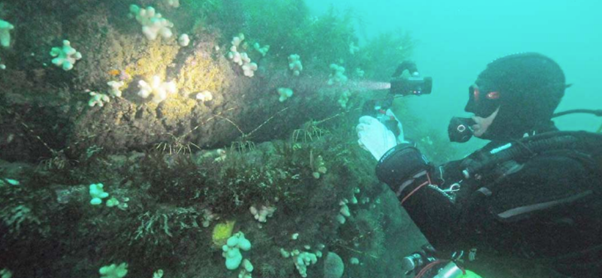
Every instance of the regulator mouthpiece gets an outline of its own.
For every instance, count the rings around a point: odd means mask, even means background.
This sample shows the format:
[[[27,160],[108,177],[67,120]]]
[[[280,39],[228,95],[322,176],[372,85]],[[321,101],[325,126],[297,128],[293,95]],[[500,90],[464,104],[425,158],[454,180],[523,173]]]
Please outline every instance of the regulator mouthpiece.
[[[471,118],[467,118],[453,117],[450,121],[448,128],[448,133],[450,141],[453,142],[465,143],[471,139],[473,135],[473,131],[472,126],[477,123]]]

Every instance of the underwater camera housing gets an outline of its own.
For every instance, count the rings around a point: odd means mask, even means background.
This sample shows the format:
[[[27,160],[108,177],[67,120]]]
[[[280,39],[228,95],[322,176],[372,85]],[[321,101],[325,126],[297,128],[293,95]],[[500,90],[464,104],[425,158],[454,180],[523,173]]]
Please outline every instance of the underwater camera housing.
[[[396,95],[400,95],[404,96],[411,95],[415,95],[430,94],[432,90],[432,84],[433,80],[432,77],[422,77],[415,75],[409,77],[396,77],[392,78],[391,82],[390,93]]]
[[[390,84],[390,94],[395,95],[407,96],[408,95],[415,95],[430,94],[432,90],[432,85],[433,81],[432,77],[421,77],[415,63],[410,61],[403,61],[397,68],[393,75]]]
[[[390,116],[386,115],[386,111],[392,106],[395,98],[401,96],[430,94],[432,90],[433,77],[421,77],[415,63],[410,61],[403,61],[397,68],[392,77],[390,83],[389,92],[385,98],[377,100],[370,100],[365,103],[362,110],[362,115],[374,117],[378,119],[388,128],[393,131],[396,136],[402,131],[397,129],[398,125],[397,120],[392,120]]]

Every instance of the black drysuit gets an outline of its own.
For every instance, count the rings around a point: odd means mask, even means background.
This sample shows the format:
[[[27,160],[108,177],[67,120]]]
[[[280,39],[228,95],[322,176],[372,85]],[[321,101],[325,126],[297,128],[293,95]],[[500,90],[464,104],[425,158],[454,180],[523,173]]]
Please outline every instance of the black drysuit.
[[[584,149],[564,150],[552,150],[529,154],[525,157],[507,160],[496,165],[476,178],[466,179],[462,171],[472,162],[478,161],[492,150],[506,144],[493,142],[463,159],[450,162],[438,167],[432,167],[428,174],[418,177],[409,185],[389,184],[392,190],[396,192],[403,206],[432,245],[439,251],[450,254],[455,251],[477,249],[477,263],[480,256],[527,260],[535,264],[543,264],[568,277],[602,277],[602,149],[594,153]],[[456,193],[445,192],[454,184],[460,185]],[[595,140],[599,139],[602,147],[602,137],[594,134]],[[538,277],[555,277],[548,274],[542,274]]]

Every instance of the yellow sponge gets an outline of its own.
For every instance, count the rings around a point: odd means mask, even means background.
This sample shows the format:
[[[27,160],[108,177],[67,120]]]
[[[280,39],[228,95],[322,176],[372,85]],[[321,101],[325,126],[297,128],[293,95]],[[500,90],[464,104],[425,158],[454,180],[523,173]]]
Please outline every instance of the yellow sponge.
[[[229,220],[216,224],[213,230],[212,237],[213,244],[218,248],[220,248],[224,245],[225,245],[227,241],[232,235],[233,231],[236,221],[234,220]]]

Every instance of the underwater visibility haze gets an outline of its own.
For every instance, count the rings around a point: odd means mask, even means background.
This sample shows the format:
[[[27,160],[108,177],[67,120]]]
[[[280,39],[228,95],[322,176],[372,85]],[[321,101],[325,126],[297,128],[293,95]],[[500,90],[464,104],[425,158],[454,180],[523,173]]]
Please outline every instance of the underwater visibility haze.
[[[389,107],[403,127],[398,131],[410,142],[435,164],[461,159],[488,142],[474,137],[468,144],[450,143],[447,126],[453,116],[471,116],[463,110],[469,98],[467,91],[491,60],[516,52],[538,52],[555,60],[565,72],[568,88],[557,112],[572,109],[602,109],[602,86],[598,77],[602,66],[602,22],[597,13],[602,6],[595,1],[405,1],[377,0],[0,0],[0,278],[41,277],[265,278],[302,277],[415,277],[404,269],[404,259],[429,242],[404,208],[393,190],[376,176],[377,161],[368,146],[358,144],[357,122],[374,101],[391,100],[392,76],[402,61],[414,61],[420,72],[420,82],[432,77],[432,92],[419,96],[396,96]],[[501,260],[497,265],[484,263],[473,269],[482,277],[539,277],[525,269],[547,269],[545,264]],[[554,119],[560,129],[602,132],[602,119],[588,113]]]

